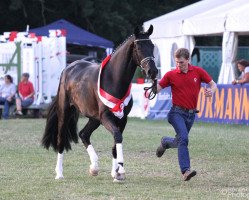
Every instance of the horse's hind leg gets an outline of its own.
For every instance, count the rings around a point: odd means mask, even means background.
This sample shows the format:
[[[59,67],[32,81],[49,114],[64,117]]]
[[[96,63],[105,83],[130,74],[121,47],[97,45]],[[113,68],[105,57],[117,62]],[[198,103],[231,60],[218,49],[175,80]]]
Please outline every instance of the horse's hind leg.
[[[59,115],[57,116],[60,116],[61,120],[58,121],[58,127],[59,137],[57,138],[58,144],[59,142],[58,149],[57,160],[55,169],[56,175],[55,179],[62,179],[64,178],[63,173],[63,167],[64,151],[64,147],[61,143],[61,138],[60,140],[61,132],[62,131],[65,121],[65,113],[63,108],[63,110],[59,109],[59,111],[57,111]],[[59,103],[59,105],[64,107],[65,102],[61,103]]]
[[[77,132],[76,134],[77,126],[77,122],[78,118],[76,114],[77,114],[73,108],[70,108],[70,104],[66,95],[64,87],[65,79],[64,81],[64,76],[61,81],[61,84],[59,88],[57,96],[58,96],[58,106],[56,111],[58,116],[58,125],[57,146],[57,151],[58,151],[56,167],[55,166],[56,175],[55,179],[59,179],[64,178],[63,175],[63,159],[64,155],[63,153],[65,149],[67,150],[71,149],[70,143],[68,138],[67,136],[70,132],[73,142],[77,142]]]
[[[90,137],[93,131],[97,129],[100,125],[100,122],[97,120],[90,118],[88,122],[83,129],[79,132],[79,136],[81,139],[83,143],[86,148],[90,158],[91,164],[89,169],[89,173],[93,176],[99,175],[98,174],[98,157],[90,141]]]
[[[56,173],[56,175],[55,179],[62,179],[64,178],[63,173],[63,156],[64,158],[63,150],[62,152],[57,154],[57,161],[55,169]]]

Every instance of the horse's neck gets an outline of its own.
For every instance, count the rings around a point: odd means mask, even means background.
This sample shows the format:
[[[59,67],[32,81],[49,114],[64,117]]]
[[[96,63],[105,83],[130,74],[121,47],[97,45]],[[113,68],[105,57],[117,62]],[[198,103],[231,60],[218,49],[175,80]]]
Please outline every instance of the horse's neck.
[[[110,92],[118,98],[122,98],[124,96],[128,89],[134,75],[136,69],[136,65],[133,60],[132,57],[132,50],[131,45],[132,41],[128,41],[127,44],[125,44],[116,52],[114,54],[106,67],[105,76],[107,77],[108,75],[108,80],[104,81],[107,83],[108,81],[107,87]],[[111,88],[109,87],[112,86]]]
[[[136,67],[136,65],[133,60],[132,57],[132,49],[129,44],[121,48],[119,52],[115,52],[117,53],[114,55],[113,54],[113,59],[111,59],[111,63],[113,72],[115,72],[115,77],[117,77],[117,82],[120,82],[124,84],[128,84],[129,85],[134,75]]]

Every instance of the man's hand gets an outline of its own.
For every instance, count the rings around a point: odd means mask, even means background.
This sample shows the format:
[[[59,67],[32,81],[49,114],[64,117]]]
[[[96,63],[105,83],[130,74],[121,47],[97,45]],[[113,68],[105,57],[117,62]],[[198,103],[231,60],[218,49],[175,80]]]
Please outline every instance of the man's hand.
[[[205,97],[212,97],[213,92],[212,92],[211,88],[205,88],[204,93]]]
[[[213,80],[208,83],[209,87],[207,89],[206,85],[205,88],[204,93],[205,97],[212,97],[215,92],[217,88],[217,85],[216,84]]]

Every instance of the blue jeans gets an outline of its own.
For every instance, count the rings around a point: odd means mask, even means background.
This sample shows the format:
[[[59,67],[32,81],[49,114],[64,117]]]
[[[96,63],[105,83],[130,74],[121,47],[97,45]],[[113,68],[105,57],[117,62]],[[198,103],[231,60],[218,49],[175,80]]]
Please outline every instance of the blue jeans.
[[[11,102],[6,99],[8,98],[0,97],[0,104],[3,105],[4,105],[4,110],[2,116],[4,119],[8,119],[9,117],[9,109],[10,105],[14,104],[13,103],[13,101],[11,101]]]
[[[21,104],[22,108],[25,108],[29,106],[34,102],[33,98],[28,98],[24,100],[21,100]]]
[[[174,128],[176,133],[176,137],[175,138],[167,137],[163,137],[162,144],[166,149],[169,148],[178,148],[178,159],[180,167],[181,172],[183,173],[187,170],[190,169],[190,158],[188,148],[188,144],[189,140],[188,138],[189,132],[194,122],[195,118],[195,113],[190,113],[187,111],[182,110],[178,108],[172,107],[169,113],[168,114],[168,121]]]

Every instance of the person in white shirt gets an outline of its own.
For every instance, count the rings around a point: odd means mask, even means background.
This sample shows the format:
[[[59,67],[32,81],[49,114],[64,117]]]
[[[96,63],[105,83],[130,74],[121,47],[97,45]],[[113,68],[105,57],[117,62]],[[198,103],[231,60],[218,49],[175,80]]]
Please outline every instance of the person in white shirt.
[[[9,117],[9,107],[14,103],[16,91],[16,87],[14,83],[13,84],[13,79],[10,75],[6,75],[4,78],[4,84],[1,86],[0,91],[0,104],[3,105],[4,105],[4,110],[2,116],[3,119],[8,119]]]
[[[237,62],[237,66],[238,68],[241,73],[240,77],[239,78],[234,80],[233,82],[232,80],[232,84],[235,84],[233,85],[238,84],[249,83],[249,61],[245,60],[246,59],[242,59],[238,61]]]

